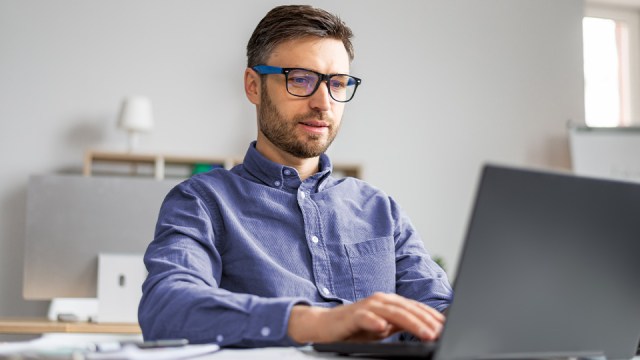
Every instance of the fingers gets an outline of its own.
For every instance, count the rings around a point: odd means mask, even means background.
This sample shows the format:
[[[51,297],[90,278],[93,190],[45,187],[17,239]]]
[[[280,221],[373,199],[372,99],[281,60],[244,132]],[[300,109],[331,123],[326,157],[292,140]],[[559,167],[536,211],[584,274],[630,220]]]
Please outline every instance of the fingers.
[[[364,309],[358,309],[354,314],[355,327],[356,331],[347,340],[362,341],[366,341],[379,340],[387,337],[394,333],[395,327],[383,318],[368,310]]]
[[[354,319],[359,329],[371,332],[379,333],[383,332],[388,329],[392,325],[383,318],[377,315],[373,312],[367,309],[358,309],[354,314]]]
[[[413,334],[423,340],[435,340],[440,335],[445,317],[436,310],[416,301],[404,298],[395,294],[377,293],[361,302],[364,309],[372,314],[361,318],[362,321],[377,318],[390,324],[396,329],[407,331]],[[367,325],[363,322],[360,326],[364,327]]]
[[[429,313],[435,318],[439,320],[442,324],[446,319],[446,318],[444,314],[435,309],[420,302],[413,300],[409,300],[413,302],[418,306]]]
[[[294,308],[290,316],[289,329],[290,336],[295,340],[301,342],[298,338],[302,339],[308,342],[329,342],[351,340],[379,340],[401,331],[408,331],[423,340],[434,340],[438,338],[442,330],[445,317],[435,309],[413,300],[394,294],[377,293],[367,298],[352,304],[329,309],[315,309],[308,307]],[[299,332],[298,312],[303,310],[302,314],[312,315],[315,320],[303,322],[307,324],[312,323],[322,325]]]
[[[445,319],[444,315],[438,311],[424,304],[414,300],[403,299],[407,301],[404,302],[400,302],[400,307],[401,306],[407,311],[411,312],[415,316],[419,318],[427,327],[433,331],[434,335],[433,339],[438,337],[442,330]],[[392,294],[394,296],[399,297],[399,296]]]

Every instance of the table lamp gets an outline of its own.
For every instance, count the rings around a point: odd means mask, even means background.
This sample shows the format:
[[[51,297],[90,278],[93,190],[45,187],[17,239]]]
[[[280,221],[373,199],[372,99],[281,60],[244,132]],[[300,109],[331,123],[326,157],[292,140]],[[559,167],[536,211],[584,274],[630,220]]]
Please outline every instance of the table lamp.
[[[139,96],[130,96],[123,100],[119,115],[118,126],[128,132],[128,151],[132,152],[137,149],[139,140],[139,133],[148,132],[153,129],[153,119],[151,102],[147,97]]]

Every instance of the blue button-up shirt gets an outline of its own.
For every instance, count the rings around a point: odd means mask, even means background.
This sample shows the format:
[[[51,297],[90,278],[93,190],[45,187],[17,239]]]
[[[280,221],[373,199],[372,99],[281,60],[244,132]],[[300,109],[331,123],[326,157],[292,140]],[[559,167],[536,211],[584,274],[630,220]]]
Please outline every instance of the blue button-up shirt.
[[[230,170],[218,169],[194,176],[175,187],[166,197],[161,208],[153,241],[144,256],[149,275],[143,286],[143,296],[139,309],[139,319],[145,339],[186,338],[193,343],[215,342],[225,346],[273,346],[294,344],[286,333],[291,306],[302,304],[329,307],[355,302],[377,292],[397,293],[443,311],[452,300],[452,290],[442,269],[430,258],[413,226],[394,200],[369,184],[354,178],[337,179],[331,176],[332,166],[326,154],[320,157],[319,172],[302,182],[295,168],[272,162],[260,154],[252,143],[242,164]]]

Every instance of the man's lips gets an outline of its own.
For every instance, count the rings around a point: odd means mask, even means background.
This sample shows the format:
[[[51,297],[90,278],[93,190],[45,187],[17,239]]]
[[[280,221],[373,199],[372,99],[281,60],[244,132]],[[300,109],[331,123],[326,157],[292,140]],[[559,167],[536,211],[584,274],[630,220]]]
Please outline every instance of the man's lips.
[[[314,120],[307,120],[298,122],[304,125],[318,127],[327,127],[329,126],[327,122]]]
[[[324,133],[328,131],[329,129],[329,124],[325,122],[321,121],[308,120],[306,121],[302,121],[298,123],[303,127],[303,129],[309,132],[318,133]]]

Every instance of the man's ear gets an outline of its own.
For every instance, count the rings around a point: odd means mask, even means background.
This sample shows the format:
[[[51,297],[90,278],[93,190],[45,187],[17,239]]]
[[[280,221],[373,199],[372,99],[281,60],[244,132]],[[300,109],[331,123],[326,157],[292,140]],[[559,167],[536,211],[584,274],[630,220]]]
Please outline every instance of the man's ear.
[[[260,75],[256,73],[253,69],[247,68],[244,75],[244,83],[245,93],[249,101],[255,105],[259,105],[260,103],[261,80]]]

